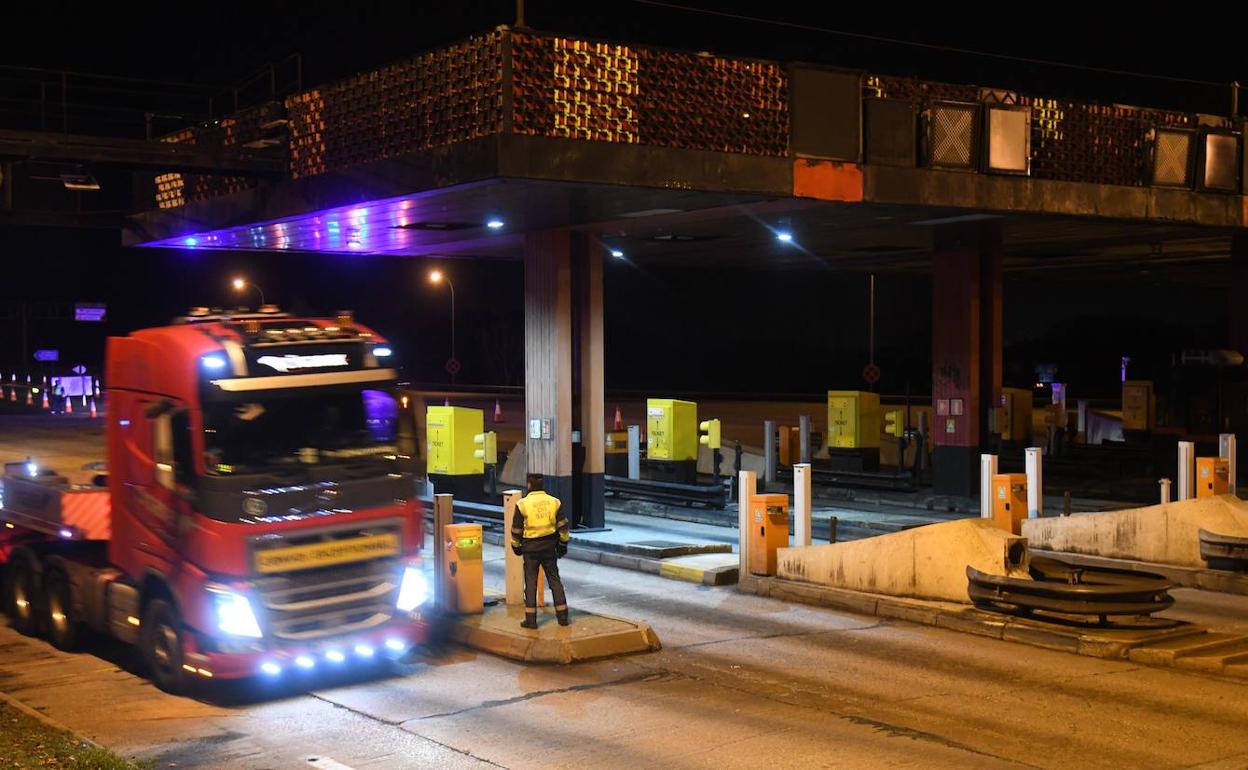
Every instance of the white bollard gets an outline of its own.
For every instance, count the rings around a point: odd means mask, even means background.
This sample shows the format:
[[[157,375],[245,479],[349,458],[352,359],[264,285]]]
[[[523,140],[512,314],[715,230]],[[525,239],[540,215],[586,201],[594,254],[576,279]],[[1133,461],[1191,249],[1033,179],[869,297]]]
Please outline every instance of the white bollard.
[[[1178,467],[1177,479],[1178,479],[1177,499],[1181,501],[1194,498],[1194,442],[1179,441],[1178,446],[1178,457],[1177,461]]]
[[[1040,447],[1027,447],[1025,451],[1025,469],[1027,478],[1028,518],[1039,518],[1043,512],[1043,492],[1042,453]]]
[[[809,546],[812,542],[812,498],[811,467],[810,463],[799,463],[793,467],[794,479],[794,546]]]
[[[739,578],[749,574],[749,562],[748,558],[750,527],[750,510],[755,492],[757,479],[754,471],[741,470],[739,474],[738,481],[738,500],[739,514],[738,518],[739,536]]]
[[[1219,457],[1227,459],[1229,476],[1228,478],[1229,490],[1230,495],[1235,495],[1237,490],[1237,485],[1236,481],[1237,475],[1236,471],[1237,457],[1237,442],[1235,434],[1231,433],[1228,433],[1219,435]]]
[[[453,496],[449,494],[435,494],[434,499],[434,509],[432,547],[434,552],[434,594],[435,606],[439,609],[445,609],[450,606],[454,606],[454,602],[448,602],[448,595],[449,587],[444,579],[446,555],[447,551],[445,545],[445,527],[453,522]]]
[[[503,493],[503,525],[505,562],[504,566],[505,604],[511,606],[518,606],[523,604],[523,557],[515,555],[511,549],[511,526],[516,505],[524,494],[519,490],[508,490]]]
[[[1160,504],[1166,504],[1172,501],[1171,496],[1171,480],[1168,478],[1163,478],[1159,480],[1160,494]]]
[[[775,483],[778,463],[777,453],[776,422],[767,419],[764,423],[764,456],[765,460],[764,471],[764,480],[769,491]]]
[[[980,485],[981,498],[980,503],[980,512],[981,518],[992,518],[993,504],[992,496],[993,476],[997,474],[998,459],[996,455],[990,454],[981,454]]]
[[[636,480],[640,479],[640,429],[638,425],[631,425],[627,427],[628,441],[628,478],[632,480]]]

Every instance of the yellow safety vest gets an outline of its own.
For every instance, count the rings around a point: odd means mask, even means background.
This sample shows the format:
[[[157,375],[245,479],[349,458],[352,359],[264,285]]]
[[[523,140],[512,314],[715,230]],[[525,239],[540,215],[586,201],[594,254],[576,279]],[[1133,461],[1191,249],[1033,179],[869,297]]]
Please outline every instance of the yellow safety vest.
[[[519,501],[517,505],[524,518],[524,539],[531,539],[540,538],[553,534],[556,530],[557,514],[561,504],[559,500],[547,494],[543,491],[534,491]]]

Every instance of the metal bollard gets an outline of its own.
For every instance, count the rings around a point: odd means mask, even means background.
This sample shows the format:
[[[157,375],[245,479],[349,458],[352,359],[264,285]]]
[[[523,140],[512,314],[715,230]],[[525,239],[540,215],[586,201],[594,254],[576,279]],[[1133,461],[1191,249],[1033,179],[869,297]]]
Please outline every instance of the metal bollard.
[[[1159,480],[1160,494],[1160,504],[1166,504],[1172,501],[1171,492],[1172,483],[1170,478],[1163,478]]]
[[[993,506],[992,496],[993,478],[997,473],[998,465],[998,459],[996,455],[990,454],[981,454],[980,477],[980,518],[992,518]]]
[[[640,477],[640,428],[636,425],[631,425],[627,427],[628,441],[628,478],[632,480],[638,480]]]
[[[1229,476],[1228,481],[1228,490],[1230,494],[1235,495],[1237,491],[1237,441],[1234,433],[1225,433],[1219,435],[1219,457],[1227,459]]]
[[[793,467],[794,479],[794,545],[799,546],[807,546],[811,544],[812,506],[811,467],[809,463],[799,463]]]
[[[838,517],[832,515],[829,519],[829,543],[836,543],[837,541]]]
[[[1194,442],[1179,441],[1178,446],[1178,480],[1177,499],[1181,501],[1194,498],[1194,459]]]
[[[1037,447],[1027,447],[1025,451],[1025,470],[1027,478],[1027,490],[1028,518],[1036,518],[1043,515],[1043,483],[1041,450]]]
[[[799,419],[799,441],[800,447],[799,458],[799,462],[805,464],[811,463],[812,452],[811,451],[811,419],[809,415],[802,415]]]
[[[776,424],[773,420],[764,421],[764,451],[765,461],[764,484],[769,489],[775,484],[777,468],[777,451]]]

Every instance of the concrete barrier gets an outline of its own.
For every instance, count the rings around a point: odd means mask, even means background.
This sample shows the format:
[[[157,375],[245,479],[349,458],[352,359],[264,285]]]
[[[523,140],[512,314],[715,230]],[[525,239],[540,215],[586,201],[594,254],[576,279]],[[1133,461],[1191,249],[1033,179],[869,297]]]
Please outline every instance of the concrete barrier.
[[[1036,549],[1199,568],[1206,566],[1200,556],[1198,533],[1201,529],[1222,535],[1248,537],[1248,504],[1230,495],[1176,501],[1142,508],[1104,512],[1077,514],[1068,517],[1029,519],[1022,522],[1022,533]]]
[[[966,567],[970,565],[983,572],[1027,579],[1029,557],[1026,540],[1000,529],[983,519],[967,519],[928,525],[870,538],[843,543],[785,548],[778,551],[778,578],[877,594],[968,603]]]

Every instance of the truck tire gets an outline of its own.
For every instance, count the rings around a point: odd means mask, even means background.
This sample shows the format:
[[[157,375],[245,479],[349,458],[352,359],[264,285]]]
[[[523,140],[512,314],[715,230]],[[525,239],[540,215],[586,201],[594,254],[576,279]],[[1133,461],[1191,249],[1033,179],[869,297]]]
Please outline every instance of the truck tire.
[[[21,634],[35,636],[39,631],[40,609],[43,604],[38,575],[28,560],[20,558],[10,564],[10,587],[13,612],[10,625]]]
[[[172,694],[180,694],[186,690],[187,678],[183,668],[183,644],[181,624],[177,611],[169,602],[163,599],[154,599],[147,606],[142,619],[140,642],[141,650],[154,683],[161,689]]]
[[[73,608],[72,586],[66,574],[58,568],[44,573],[44,608],[43,619],[49,640],[57,648],[66,651],[73,651],[78,648],[82,637],[82,625]]]

